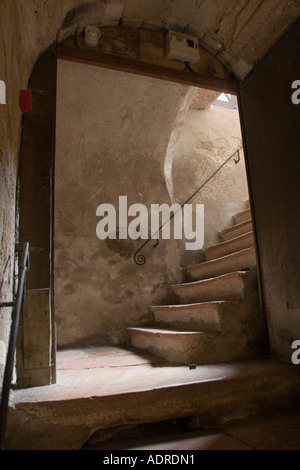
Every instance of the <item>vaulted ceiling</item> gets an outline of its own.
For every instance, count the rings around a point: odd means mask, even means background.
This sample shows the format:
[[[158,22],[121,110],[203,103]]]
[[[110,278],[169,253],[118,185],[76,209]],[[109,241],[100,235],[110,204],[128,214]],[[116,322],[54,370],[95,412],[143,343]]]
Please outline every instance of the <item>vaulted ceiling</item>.
[[[195,35],[199,37],[201,45],[215,56],[240,78],[244,78],[253,67],[255,63],[263,57],[289,27],[300,16],[300,0],[171,0],[105,0],[87,1],[69,0],[64,6],[73,4],[74,9],[69,11],[64,20],[62,28],[65,32],[77,24],[84,26],[89,23],[97,23],[102,26],[111,26],[124,25],[159,31],[170,29]]]

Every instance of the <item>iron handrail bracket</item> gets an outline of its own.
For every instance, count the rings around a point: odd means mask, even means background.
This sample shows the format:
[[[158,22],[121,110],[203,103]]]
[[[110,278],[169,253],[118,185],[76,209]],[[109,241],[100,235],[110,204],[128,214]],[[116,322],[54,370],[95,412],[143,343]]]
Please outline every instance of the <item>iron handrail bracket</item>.
[[[237,159],[234,160],[236,164],[240,162],[240,152],[243,147],[244,146],[240,146],[237,150],[224,161],[201,185],[201,186],[197,188],[194,192],[185,202],[181,204],[180,208],[170,216],[170,218],[161,225],[158,230],[147,239],[136,251],[134,255],[134,260],[137,265],[144,265],[146,262],[146,256],[140,253],[143,248],[153,239],[155,235],[161,231],[161,229],[175,217],[176,213],[180,211],[201,189],[219,172],[233,157],[237,155]],[[157,238],[154,248],[158,245],[159,241]]]
[[[26,274],[29,267],[29,243],[28,242],[17,246],[18,251],[22,250],[21,257],[19,253],[19,260],[18,285],[16,297],[14,302],[4,303],[1,306],[13,306],[11,329],[6,362],[3,380],[2,392],[0,408],[0,449],[3,450],[4,446],[7,418],[8,413],[9,397],[13,373],[15,352],[17,343],[20,315],[21,309],[25,294],[25,290]]]

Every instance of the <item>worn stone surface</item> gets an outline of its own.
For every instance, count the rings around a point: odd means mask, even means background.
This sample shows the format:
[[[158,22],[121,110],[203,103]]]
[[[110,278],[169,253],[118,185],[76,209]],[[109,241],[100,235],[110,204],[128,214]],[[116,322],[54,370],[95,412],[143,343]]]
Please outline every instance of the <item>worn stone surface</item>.
[[[181,363],[209,364],[237,360],[259,356],[267,351],[267,335],[266,320],[260,309],[256,273],[256,258],[254,246],[244,250],[236,252],[228,256],[215,259],[191,266],[186,269],[188,282],[172,286],[172,290],[178,295],[177,305],[156,306],[151,308],[154,315],[154,321],[151,326],[129,328],[132,345],[170,361]]]
[[[234,224],[238,224],[244,222],[245,222],[250,219],[251,219],[252,215],[251,214],[251,210],[252,209],[248,208],[233,216],[233,222]]]
[[[6,448],[22,450],[57,449],[79,449],[96,431],[108,437],[118,428],[146,423],[155,423],[169,419],[188,417],[195,417],[199,427],[222,425],[229,422],[265,413],[269,413],[297,405],[298,401],[300,381],[299,370],[296,366],[280,364],[267,360],[257,360],[224,365],[200,366],[191,371],[188,367],[164,364],[156,365],[147,364],[130,367],[93,368],[82,370],[59,370],[57,385],[16,391],[13,396],[13,404],[14,408],[10,408],[7,432]]]
[[[196,418],[183,419],[148,425],[115,429],[109,441],[103,441],[104,433],[99,432],[92,436],[83,449],[88,450],[123,450],[172,451],[197,450],[195,451],[208,450],[298,450],[300,443],[298,432],[300,417],[299,408],[252,418],[235,423],[223,426],[219,429],[200,429]]]
[[[240,272],[235,272],[233,273],[229,273],[209,279],[202,280],[177,284],[172,286],[172,290],[177,294],[182,303],[190,303],[202,301],[225,300],[244,300],[244,280],[248,273]]]
[[[253,225],[252,220],[248,220],[239,224],[234,225],[219,232],[219,235],[223,242],[224,241],[228,241],[253,231]]]
[[[230,240],[224,242],[220,242],[215,245],[208,247],[204,250],[204,255],[206,260],[212,260],[217,258],[226,256],[233,253],[237,251],[242,251],[240,250],[246,249],[254,245],[254,239],[253,232],[249,232],[245,234]]]
[[[256,256],[254,248],[248,248],[227,256],[214,260],[209,261],[196,265],[192,266],[187,269],[187,274],[191,280],[196,280],[214,277],[220,275],[230,272],[248,270],[256,270]]]
[[[156,321],[150,328],[136,328],[130,329],[131,339],[133,346],[143,349],[171,361],[182,363],[190,363],[205,364],[231,361],[258,356],[265,353],[267,346],[266,320],[260,310],[255,272],[223,276],[205,281],[182,284],[172,288],[178,295],[182,304],[188,304],[186,311],[183,306],[178,311],[174,305],[175,315],[172,315],[172,306],[169,306],[165,321],[163,314],[159,317],[155,316]],[[197,315],[191,315],[189,323],[189,310],[196,310]],[[214,305],[215,301],[220,299],[231,300]],[[211,314],[210,303],[215,306],[213,318]],[[187,302],[197,303],[194,307]],[[201,310],[201,302],[205,303]]]
[[[182,363],[209,364],[237,360],[264,355],[268,349],[267,322],[260,307],[259,302],[256,268],[256,256],[254,247],[252,247],[221,257],[190,266],[186,270],[187,278],[185,283],[171,286],[172,290],[178,295],[177,305],[156,306],[151,308],[154,314],[154,323],[150,326],[129,328],[132,345],[137,348],[148,351],[170,361]],[[246,215],[246,221],[249,216],[248,211],[237,214],[238,220]],[[237,220],[234,215],[233,221]]]

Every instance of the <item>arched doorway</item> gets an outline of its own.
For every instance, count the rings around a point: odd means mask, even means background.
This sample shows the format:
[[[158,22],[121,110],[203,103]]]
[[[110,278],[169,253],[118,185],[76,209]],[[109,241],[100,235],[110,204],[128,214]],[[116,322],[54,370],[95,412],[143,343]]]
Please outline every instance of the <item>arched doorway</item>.
[[[20,221],[19,226],[20,240],[28,240],[31,247],[31,265],[27,287],[27,300],[25,306],[26,320],[21,326],[18,368],[18,382],[21,387],[46,384],[55,382],[55,362],[56,342],[54,314],[54,270],[53,266],[54,236],[53,229],[55,142],[56,71],[57,63],[56,45],[52,45],[39,59],[33,71],[28,87],[32,90],[33,112],[24,116],[23,140],[21,154],[20,177]],[[150,61],[135,61],[121,55],[119,58],[103,52],[94,57],[91,50],[72,48],[72,39],[65,42],[60,49],[59,58],[128,72],[214,90],[234,92],[239,90],[237,84],[224,67],[205,51],[202,72],[191,73],[178,69],[177,65],[168,69],[165,63],[157,64]],[[121,34],[118,28],[109,28],[108,40],[115,36],[119,37],[122,49],[124,40],[124,29]],[[151,43],[148,32],[140,41]],[[163,47],[163,41],[161,41],[159,47]],[[160,41],[164,34],[160,33]]]

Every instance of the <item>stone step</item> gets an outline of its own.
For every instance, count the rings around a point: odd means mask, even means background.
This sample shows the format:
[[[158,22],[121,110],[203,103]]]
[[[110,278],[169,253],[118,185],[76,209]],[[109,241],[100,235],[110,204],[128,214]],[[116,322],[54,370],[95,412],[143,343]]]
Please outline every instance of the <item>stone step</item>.
[[[219,334],[215,332],[187,331],[168,329],[152,328],[141,328],[127,328],[130,334],[132,346],[149,352],[172,362],[179,363],[185,363],[194,362],[199,355],[199,350],[206,341],[214,338]],[[207,356],[202,358],[203,362],[207,362],[208,357]],[[197,359],[197,363],[201,363],[201,359]]]
[[[227,241],[237,237],[251,231],[253,231],[253,227],[252,220],[247,220],[247,221],[234,225],[219,232],[219,236],[223,241]]]
[[[300,368],[265,358],[237,362],[226,364],[204,365],[191,369],[184,365],[164,364],[160,368],[148,364],[130,367],[112,367],[97,369],[87,369],[74,377],[75,371],[58,371],[58,383],[47,387],[39,387],[14,391],[8,417],[7,436],[5,446],[6,450],[79,450],[94,433],[101,434],[103,443],[123,427],[134,427],[147,423],[158,423],[172,419],[190,418],[197,419],[198,427],[217,427],[235,420],[240,420],[298,406],[300,383]]]
[[[256,264],[256,257],[254,247],[251,247],[228,255],[217,259],[204,262],[193,266],[189,266],[186,271],[189,279],[194,280],[198,280],[210,278],[222,275],[228,273],[236,271],[255,270]]]
[[[208,279],[179,284],[171,286],[172,291],[179,297],[181,303],[190,303],[220,300],[244,300],[245,281],[249,279],[253,280],[256,276],[254,272],[246,272],[240,271],[238,272],[231,273]]]
[[[141,349],[171,362],[185,364],[195,363],[196,364],[214,364],[256,357],[264,353],[265,349],[261,335],[256,337],[252,331],[243,330],[243,328],[237,328],[233,321],[233,330],[227,325],[225,332],[201,331],[190,331],[150,327],[146,328],[145,327],[129,328],[132,346],[136,348]]]
[[[209,247],[204,250],[204,256],[207,261],[211,260],[228,255],[235,252],[254,246],[254,236],[252,231],[247,233],[240,236],[227,241],[222,242],[216,245]]]
[[[234,224],[238,224],[246,221],[251,219],[252,218],[251,209],[249,208],[245,210],[238,213],[233,216],[233,222]]]
[[[151,309],[154,315],[155,326],[164,329],[175,329],[188,331],[220,332],[228,337],[231,333],[235,336],[245,334],[244,330],[246,323],[253,319],[254,335],[257,335],[257,321],[256,321],[258,309],[255,308],[249,312],[242,301],[214,301],[200,303],[177,305],[152,306]],[[247,326],[247,331],[249,334],[252,326]]]
[[[224,308],[224,304],[230,302],[218,301],[206,302],[190,304],[176,305],[150,306],[154,316],[155,323],[165,328],[170,328],[170,327],[189,330],[193,330],[194,329],[204,331],[220,331],[221,315]]]

